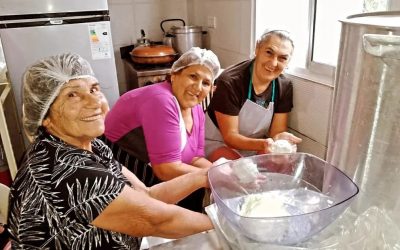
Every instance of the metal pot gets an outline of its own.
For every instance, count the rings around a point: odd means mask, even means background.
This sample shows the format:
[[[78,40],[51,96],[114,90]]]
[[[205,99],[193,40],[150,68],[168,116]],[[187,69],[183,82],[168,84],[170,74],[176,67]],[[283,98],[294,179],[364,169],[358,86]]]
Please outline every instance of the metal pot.
[[[202,27],[200,26],[185,26],[177,27],[175,26],[171,28],[171,33],[174,35],[172,44],[174,49],[180,54],[182,54],[189,50],[190,48],[194,47],[198,47],[203,48],[203,35],[207,33],[206,31],[202,31]]]
[[[133,62],[141,64],[161,64],[173,62],[177,55],[177,54],[173,48],[169,46],[163,45],[143,45],[135,48],[130,52],[131,58]]]
[[[166,22],[182,22],[182,25],[185,26],[185,21],[182,19],[165,19],[167,20],[163,20],[160,24],[161,29],[163,32],[163,44],[169,46],[173,46],[173,40],[175,36],[175,35],[172,34],[170,30],[167,33],[163,26]]]
[[[186,26],[184,19],[167,19],[160,22],[160,26],[164,34],[163,44],[171,46],[180,54],[184,53],[188,50],[193,47],[199,47],[204,48],[203,36],[208,33],[202,30],[202,26]],[[164,23],[169,22],[175,22],[177,21],[182,22],[182,26],[173,26],[166,32],[163,26]]]

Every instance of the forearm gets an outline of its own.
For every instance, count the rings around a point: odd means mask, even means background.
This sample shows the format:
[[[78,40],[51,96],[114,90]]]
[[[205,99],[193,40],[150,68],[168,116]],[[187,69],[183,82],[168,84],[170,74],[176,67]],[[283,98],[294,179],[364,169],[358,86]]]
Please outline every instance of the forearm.
[[[194,166],[180,162],[169,162],[171,163],[167,163],[155,164],[152,166],[154,174],[161,180],[163,181],[167,181],[175,178],[182,175],[189,173],[195,172],[199,170],[199,167]]]
[[[195,212],[181,208],[176,206],[175,209],[180,211],[172,216],[171,220],[166,221],[154,227],[158,230],[153,235],[166,238],[179,238],[209,230],[213,229],[213,225],[211,221],[207,215]]]
[[[225,135],[224,142],[230,147],[239,150],[259,151],[264,150],[268,147],[268,143],[267,143],[266,139],[260,139],[250,138],[242,135],[238,133],[232,133],[226,136]]]
[[[137,237],[146,236],[156,236],[172,238],[178,238],[204,231],[212,228],[212,224],[210,220],[206,215],[190,211],[177,206],[164,203],[154,199],[143,193],[135,190],[126,185],[122,191],[91,223],[97,227],[122,233]]]
[[[204,169],[206,168],[210,168],[212,165],[212,163],[210,161],[203,157],[195,157],[191,163],[191,165],[195,166],[196,167]]]
[[[176,203],[178,202],[196,190],[203,187],[207,187],[208,185],[207,170],[201,170],[197,169],[197,172],[193,173],[189,173],[178,177],[168,181],[156,185],[149,188],[149,195],[154,198],[162,201],[168,203]]]

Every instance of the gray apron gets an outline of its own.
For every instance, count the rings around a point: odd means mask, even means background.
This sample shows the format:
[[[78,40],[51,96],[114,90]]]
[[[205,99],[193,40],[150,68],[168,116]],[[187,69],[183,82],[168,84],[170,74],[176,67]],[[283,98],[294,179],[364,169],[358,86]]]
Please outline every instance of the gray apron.
[[[252,138],[264,138],[267,136],[271,123],[274,112],[274,103],[273,101],[275,97],[275,80],[273,80],[272,85],[272,97],[267,108],[264,107],[251,101],[252,82],[252,78],[251,76],[250,78],[248,94],[248,97],[241,109],[238,116],[239,120],[239,133],[244,136]],[[205,151],[207,156],[211,153],[218,148],[226,145],[223,140],[222,136],[218,128],[214,124],[210,118],[208,114],[206,114],[206,120],[205,124],[206,132]],[[249,156],[257,154],[255,151],[251,151],[237,150],[243,156]],[[250,71],[252,76],[252,67]]]

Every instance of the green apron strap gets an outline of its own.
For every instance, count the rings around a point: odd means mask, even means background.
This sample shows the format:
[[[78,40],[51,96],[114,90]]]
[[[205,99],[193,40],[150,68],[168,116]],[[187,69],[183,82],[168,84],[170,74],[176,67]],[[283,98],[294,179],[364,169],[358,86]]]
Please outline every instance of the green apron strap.
[[[251,96],[252,86],[253,85],[252,82],[253,68],[254,62],[253,62],[250,67],[250,77],[249,84],[248,95],[247,99],[250,100],[251,100]],[[271,102],[274,102],[275,96],[275,78],[272,82],[272,95]]]

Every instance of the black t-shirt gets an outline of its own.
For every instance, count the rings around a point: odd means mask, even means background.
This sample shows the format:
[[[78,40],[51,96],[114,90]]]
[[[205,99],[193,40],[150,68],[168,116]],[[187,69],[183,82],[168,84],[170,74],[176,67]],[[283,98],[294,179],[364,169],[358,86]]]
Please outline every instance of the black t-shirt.
[[[247,60],[226,69],[215,81],[216,88],[207,111],[214,124],[218,127],[216,120],[214,111],[217,111],[227,115],[238,116],[241,109],[247,99],[248,95],[250,76],[251,76],[250,67],[254,60]],[[290,112],[293,106],[293,87],[292,82],[283,75],[280,75],[275,81],[274,113],[286,113]],[[267,106],[272,97],[272,84],[270,84],[266,91],[261,95],[267,100],[264,106]],[[255,101],[254,90],[252,90],[251,100]]]

